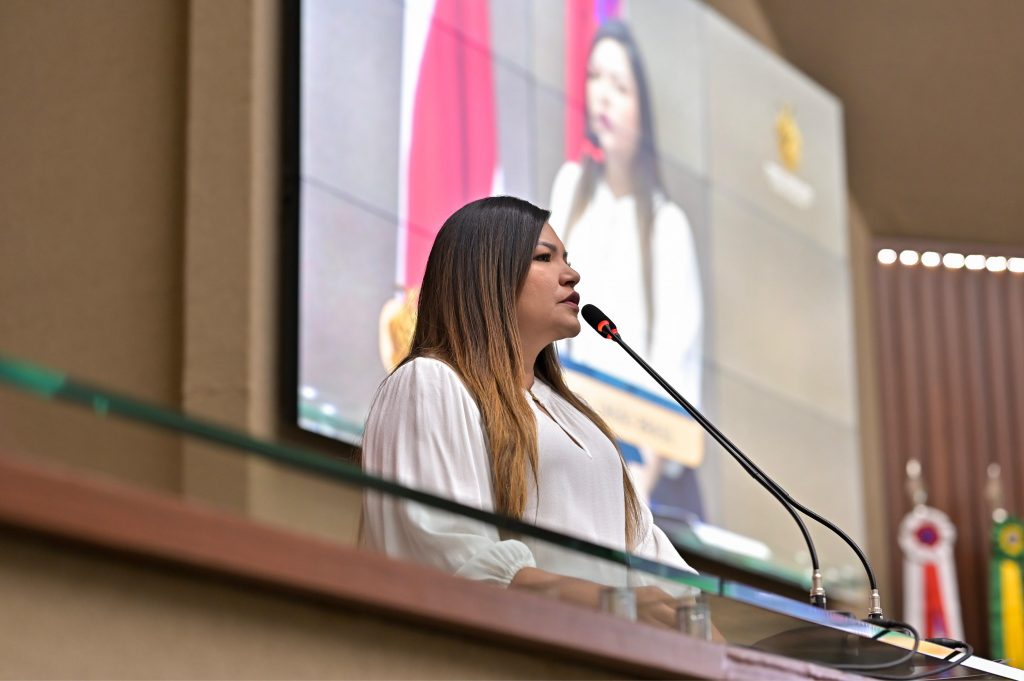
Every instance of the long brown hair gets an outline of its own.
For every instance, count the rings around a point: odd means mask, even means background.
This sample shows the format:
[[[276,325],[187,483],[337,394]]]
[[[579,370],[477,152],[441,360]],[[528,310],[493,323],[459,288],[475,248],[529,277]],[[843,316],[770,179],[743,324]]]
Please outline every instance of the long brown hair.
[[[647,338],[650,343],[654,320],[653,287],[653,229],[656,206],[655,197],[664,191],[657,160],[653,115],[645,70],[638,46],[627,25],[619,20],[610,20],[600,26],[591,42],[588,61],[598,43],[606,39],[613,40],[624,48],[634,77],[640,117],[640,134],[638,146],[630,171],[635,205],[647,323]],[[572,200],[564,241],[568,243],[570,234],[592,199],[598,180],[604,171],[604,162],[585,154],[581,162],[581,174]],[[599,140],[591,128],[589,110],[584,106],[585,135],[592,146],[598,146]],[[585,91],[582,100],[587,101]]]
[[[480,409],[491,460],[491,477],[495,511],[521,520],[525,516],[529,478],[538,486],[538,454],[536,420],[521,387],[523,372],[515,305],[530,267],[534,248],[550,213],[518,198],[492,197],[471,202],[450,216],[436,237],[428,259],[419,297],[417,321],[407,362],[416,357],[432,357],[447,363],[461,378]],[[607,424],[566,386],[553,344],[543,349],[534,364],[534,374],[592,421],[614,444],[615,438]],[[628,548],[636,547],[642,508],[620,455],[625,496],[625,529]]]

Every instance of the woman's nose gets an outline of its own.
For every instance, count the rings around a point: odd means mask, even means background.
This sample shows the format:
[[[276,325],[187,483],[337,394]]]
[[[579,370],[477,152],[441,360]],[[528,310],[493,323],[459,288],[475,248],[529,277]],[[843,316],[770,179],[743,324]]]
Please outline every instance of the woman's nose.
[[[567,266],[562,278],[562,284],[573,288],[579,284],[581,278],[578,272],[570,266]]]

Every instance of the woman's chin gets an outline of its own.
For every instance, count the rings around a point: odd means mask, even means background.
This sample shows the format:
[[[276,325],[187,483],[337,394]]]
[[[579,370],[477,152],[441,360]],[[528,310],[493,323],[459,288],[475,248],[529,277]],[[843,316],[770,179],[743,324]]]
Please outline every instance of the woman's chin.
[[[577,319],[574,325],[568,325],[558,340],[562,340],[575,337],[579,335],[581,331],[581,325]]]

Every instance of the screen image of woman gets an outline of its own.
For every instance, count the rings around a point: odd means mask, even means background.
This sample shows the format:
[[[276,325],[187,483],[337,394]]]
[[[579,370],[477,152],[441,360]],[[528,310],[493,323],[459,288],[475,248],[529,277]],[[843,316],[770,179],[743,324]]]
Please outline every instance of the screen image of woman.
[[[566,161],[555,178],[551,196],[551,222],[574,261],[589,276],[580,289],[585,302],[596,304],[615,321],[624,339],[688,399],[699,407],[702,369],[703,301],[696,249],[690,224],[684,211],[668,197],[661,180],[649,88],[640,52],[627,24],[612,19],[599,27],[590,45],[584,93],[585,140],[580,162]],[[656,445],[639,438],[621,444],[642,494],[655,504],[704,515],[695,470],[681,462],[693,462],[692,453],[664,443]],[[663,403],[666,395],[623,351],[590,332],[559,345],[566,363],[612,387],[655,403]]]

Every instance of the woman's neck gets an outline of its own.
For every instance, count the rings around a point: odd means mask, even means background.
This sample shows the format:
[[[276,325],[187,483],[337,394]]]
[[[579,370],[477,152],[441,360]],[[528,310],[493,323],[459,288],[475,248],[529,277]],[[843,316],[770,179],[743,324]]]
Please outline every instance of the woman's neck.
[[[615,198],[621,198],[625,196],[629,196],[633,194],[633,186],[631,169],[629,161],[622,160],[609,156],[606,161],[604,168],[604,179],[610,190]]]
[[[523,389],[530,389],[534,382],[535,378],[534,368],[538,357],[545,346],[540,347],[524,349],[521,355],[522,365],[522,385]]]

